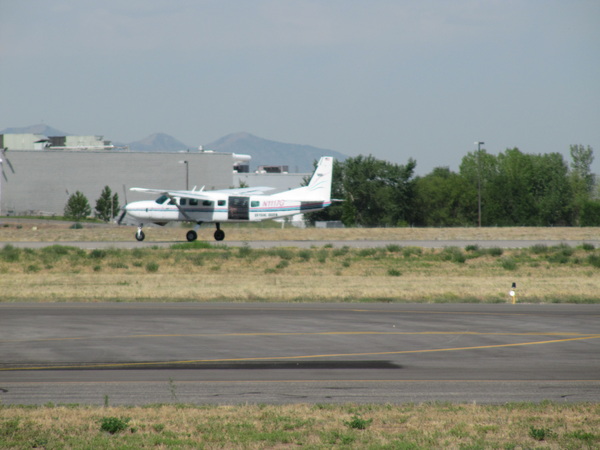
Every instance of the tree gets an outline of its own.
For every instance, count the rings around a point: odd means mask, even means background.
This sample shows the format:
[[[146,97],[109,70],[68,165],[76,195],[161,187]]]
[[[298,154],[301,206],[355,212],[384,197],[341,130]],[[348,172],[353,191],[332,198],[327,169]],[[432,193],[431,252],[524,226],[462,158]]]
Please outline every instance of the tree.
[[[422,226],[464,226],[476,223],[478,214],[476,186],[472,186],[464,176],[453,172],[447,167],[437,167],[429,174],[416,180],[415,224]]]
[[[595,183],[595,176],[591,171],[591,165],[594,159],[593,150],[589,145],[585,149],[583,145],[570,145],[570,154],[572,159],[571,166],[571,175],[576,185],[577,185],[576,194],[579,194],[578,190],[583,194],[588,196],[592,193]]]
[[[76,193],[71,195],[68,200],[64,210],[64,214],[65,218],[77,221],[83,219],[87,217],[91,214],[91,208],[87,199],[80,191],[76,191]]]
[[[465,208],[472,208],[474,215],[467,215],[473,217],[472,224],[477,226],[478,222],[479,208],[478,201],[480,196],[481,200],[482,226],[490,223],[490,217],[494,215],[495,204],[489,197],[489,183],[498,176],[498,158],[494,155],[488,154],[484,148],[480,151],[476,152],[469,152],[462,160],[460,166],[459,173],[471,189],[471,197],[466,203]]]
[[[482,204],[482,225],[517,226],[541,226],[570,225],[573,221],[572,207],[573,199],[572,191],[568,178],[568,167],[560,153],[538,154],[524,154],[517,147],[501,153],[496,157],[483,152],[479,157],[474,153],[467,155],[461,163],[461,173],[476,190],[480,181]]]
[[[95,212],[95,216],[103,221],[108,222],[118,214],[119,206],[118,194],[112,194],[111,189],[107,186],[105,186],[102,192],[100,197],[96,201]]]
[[[536,206],[536,215],[534,219],[534,225],[541,226],[568,226],[573,224],[573,193],[568,178],[568,166],[561,153],[548,153],[539,155],[529,155],[532,161],[532,173],[531,188],[532,196]]]
[[[413,175],[416,164],[416,160],[410,159],[406,165],[399,165],[376,159],[370,155],[366,157],[361,155],[345,160],[342,174],[342,184],[344,195],[344,201],[342,205],[342,220],[345,225],[374,226],[395,226],[411,223],[414,199],[414,182]]]
[[[583,226],[583,222],[590,223],[590,202],[593,203],[593,193],[595,185],[595,176],[591,171],[591,165],[594,159],[593,150],[589,145],[585,149],[583,145],[570,145],[571,162],[569,176],[570,185],[573,191],[574,199],[573,209],[574,209],[575,222]],[[585,214],[586,218],[582,219]]]

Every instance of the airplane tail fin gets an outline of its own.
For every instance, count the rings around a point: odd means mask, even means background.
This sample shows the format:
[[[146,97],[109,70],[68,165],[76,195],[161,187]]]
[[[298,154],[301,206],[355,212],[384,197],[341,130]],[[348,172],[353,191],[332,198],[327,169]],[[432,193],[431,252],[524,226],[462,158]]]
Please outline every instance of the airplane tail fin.
[[[293,199],[305,201],[316,201],[329,202],[331,199],[331,189],[333,174],[333,157],[321,157],[318,163],[315,171],[307,186],[302,187],[276,194],[271,197],[279,197],[289,199]]]
[[[331,190],[333,174],[333,157],[324,156],[320,158],[315,171],[307,187],[307,193],[310,193],[311,198],[328,201],[331,199]]]

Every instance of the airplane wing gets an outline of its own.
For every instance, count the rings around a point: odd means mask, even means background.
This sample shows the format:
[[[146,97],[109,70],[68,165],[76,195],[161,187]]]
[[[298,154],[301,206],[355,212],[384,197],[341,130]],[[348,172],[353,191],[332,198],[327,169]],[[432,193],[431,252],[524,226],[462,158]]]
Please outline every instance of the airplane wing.
[[[184,190],[168,190],[160,189],[140,188],[134,187],[129,190],[151,194],[164,195],[171,197],[175,197],[190,198],[202,200],[210,200],[214,198],[212,194],[245,195],[249,195],[253,194],[257,195],[264,194],[264,192],[275,189],[271,187],[257,187],[239,188],[208,191],[200,190],[196,191]]]
[[[217,193],[222,193],[232,195],[249,195],[254,194],[258,195],[263,194],[267,191],[276,189],[272,187],[247,187],[245,188],[237,188],[220,190],[208,191],[206,192]]]

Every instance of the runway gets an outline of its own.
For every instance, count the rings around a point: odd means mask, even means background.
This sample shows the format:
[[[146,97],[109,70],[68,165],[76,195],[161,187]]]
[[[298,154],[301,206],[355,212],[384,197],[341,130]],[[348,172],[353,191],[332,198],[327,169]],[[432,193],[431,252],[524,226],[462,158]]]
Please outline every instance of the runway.
[[[524,240],[493,240],[473,239],[471,240],[331,240],[317,241],[313,240],[231,241],[205,241],[211,244],[232,247],[246,246],[257,249],[264,248],[286,247],[305,248],[328,246],[339,248],[346,246],[353,248],[370,248],[385,247],[389,245],[399,245],[405,247],[438,248],[453,247],[464,248],[469,245],[476,245],[482,248],[500,247],[505,249],[518,248],[527,248],[537,245],[544,245],[550,247],[560,245],[566,245],[574,247],[589,243],[600,249],[600,240],[554,240],[542,239],[534,240],[530,239]],[[159,247],[160,248],[168,248],[175,244],[182,244],[188,241],[155,241],[147,240],[142,242],[132,241],[6,241],[0,242],[0,248],[9,245],[19,248],[27,248],[36,249],[54,245],[72,246],[88,250],[113,248],[126,249]]]
[[[600,305],[452,304],[220,304],[216,303],[134,304],[0,304],[0,403],[5,404],[83,404],[138,405],[160,403],[229,404],[252,403],[394,403],[439,401],[489,403],[550,400],[563,402],[600,401]]]

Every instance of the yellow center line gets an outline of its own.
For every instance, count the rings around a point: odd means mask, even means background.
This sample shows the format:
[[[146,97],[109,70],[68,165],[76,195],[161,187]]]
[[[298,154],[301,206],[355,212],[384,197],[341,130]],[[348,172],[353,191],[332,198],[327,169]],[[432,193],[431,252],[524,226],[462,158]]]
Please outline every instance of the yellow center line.
[[[375,352],[323,354],[290,356],[258,357],[193,360],[128,363],[114,363],[55,366],[22,367],[4,368],[0,368],[1,371],[35,370],[82,369],[105,368],[136,367],[163,365],[175,365],[234,362],[274,361],[329,358],[365,356],[378,356],[408,354],[442,352],[486,349],[551,344],[582,340],[599,339],[600,335],[590,335],[592,336],[543,341],[488,345],[480,346],[448,348]]]
[[[596,335],[592,333],[558,332],[481,332],[459,331],[424,331],[420,332],[386,331],[324,331],[322,332],[267,332],[245,333],[205,333],[183,334],[149,334],[133,335],[111,336],[90,336],[68,337],[45,338],[31,339],[14,339],[0,340],[0,344],[5,343],[13,343],[88,340],[138,339],[149,338],[210,338],[233,337],[269,337],[296,336],[359,335],[403,335],[407,336],[414,335],[449,335],[458,336],[462,335],[473,336],[558,336],[591,337]]]

